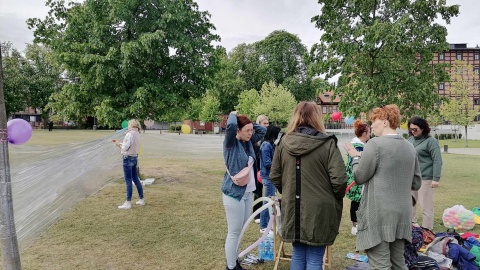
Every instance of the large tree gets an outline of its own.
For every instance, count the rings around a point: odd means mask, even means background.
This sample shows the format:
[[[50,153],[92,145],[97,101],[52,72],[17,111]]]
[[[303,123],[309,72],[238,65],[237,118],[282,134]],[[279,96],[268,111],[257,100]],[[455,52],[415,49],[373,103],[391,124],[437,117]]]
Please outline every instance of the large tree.
[[[474,119],[478,112],[474,107],[473,102],[471,98],[478,90],[479,77],[473,66],[464,61],[457,61],[450,67],[450,84],[449,93],[450,99],[442,105],[440,111],[444,118],[453,125],[464,127],[465,131],[465,135],[464,137],[467,148],[468,146],[468,135],[467,137],[468,126],[474,124]]]
[[[4,93],[7,118],[12,113],[26,109],[26,101],[25,97],[27,94],[28,89],[27,89],[25,73],[23,71],[23,67],[28,64],[25,58],[17,49],[13,48],[12,43],[8,42],[0,43],[3,61],[2,61]]]
[[[172,107],[186,105],[191,97],[199,97],[205,92],[208,85],[208,78],[213,74],[216,64],[215,49],[211,42],[220,40],[218,36],[211,33],[214,27],[209,21],[209,14],[198,10],[198,5],[191,0],[179,1],[157,0],[129,0],[121,1],[87,0],[82,3],[69,3],[67,7],[64,0],[48,0],[47,5],[51,10],[45,19],[32,18],[27,21],[30,28],[34,30],[35,42],[44,43],[58,55],[60,61],[74,77],[74,82],[56,95],[52,103],[59,103],[58,109],[69,106],[69,112],[78,115],[86,111],[98,118],[100,124],[118,126],[122,119],[133,117],[143,119],[152,115],[161,115]],[[71,104],[64,103],[72,100]]]
[[[450,18],[459,14],[458,5],[447,6],[445,0],[429,1],[367,0],[363,1],[351,0],[342,0],[334,1],[318,0],[322,4],[321,15],[311,18],[318,28],[324,31],[319,43],[312,46],[311,55],[315,63],[311,70],[317,74],[326,74],[327,79],[340,74],[348,78],[347,83],[342,83],[334,92],[343,94],[339,109],[345,114],[358,115],[382,104],[396,103],[406,117],[415,114],[424,115],[433,110],[439,99],[436,89],[439,82],[446,81],[448,76],[444,65],[432,65],[431,62],[435,52],[441,52],[449,48],[446,39],[447,31],[445,27],[436,22],[438,16],[450,24]]]

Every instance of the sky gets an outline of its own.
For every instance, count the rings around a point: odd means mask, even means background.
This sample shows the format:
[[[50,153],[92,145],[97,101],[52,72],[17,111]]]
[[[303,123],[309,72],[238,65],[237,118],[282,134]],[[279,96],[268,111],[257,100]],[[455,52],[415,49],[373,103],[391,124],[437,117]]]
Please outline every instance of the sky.
[[[310,21],[313,16],[320,14],[321,7],[316,0],[197,0],[200,10],[207,10],[211,15],[211,21],[216,27],[215,33],[221,36],[220,44],[229,51],[239,44],[244,43],[249,44],[264,39],[267,35],[275,30],[284,30],[297,35],[308,48],[319,41],[321,33]],[[11,41],[14,47],[20,50],[24,50],[25,44],[33,42],[33,35],[25,23],[26,19],[31,17],[44,18],[48,11],[43,0],[0,0],[0,42]],[[447,42],[452,43],[467,43],[468,47],[474,47],[480,43],[480,0],[447,0],[447,5],[460,4],[460,15],[451,20],[451,24],[447,26],[448,31]]]

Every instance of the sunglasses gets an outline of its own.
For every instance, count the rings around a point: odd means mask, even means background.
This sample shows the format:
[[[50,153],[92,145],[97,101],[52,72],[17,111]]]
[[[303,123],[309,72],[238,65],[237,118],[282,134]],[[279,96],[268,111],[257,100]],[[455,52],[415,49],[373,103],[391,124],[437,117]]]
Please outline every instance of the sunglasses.
[[[419,130],[416,128],[411,128],[410,131],[412,132],[416,132]]]

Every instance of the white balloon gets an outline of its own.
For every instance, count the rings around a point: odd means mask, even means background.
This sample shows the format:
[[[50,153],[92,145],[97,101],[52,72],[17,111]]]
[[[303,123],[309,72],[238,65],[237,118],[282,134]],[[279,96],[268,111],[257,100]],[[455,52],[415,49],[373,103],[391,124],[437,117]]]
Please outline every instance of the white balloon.
[[[153,126],[154,122],[154,120],[148,119],[146,119],[145,121],[144,119],[144,123],[146,127],[150,127]]]

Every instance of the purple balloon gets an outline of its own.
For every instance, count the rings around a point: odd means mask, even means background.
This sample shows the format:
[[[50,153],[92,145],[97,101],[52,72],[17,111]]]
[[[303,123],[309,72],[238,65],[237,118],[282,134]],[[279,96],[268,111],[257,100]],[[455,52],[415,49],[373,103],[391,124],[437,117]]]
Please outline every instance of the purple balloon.
[[[7,130],[8,140],[11,144],[15,144],[19,145],[24,143],[26,142],[31,138],[32,134],[32,128],[30,124],[26,121],[22,119],[18,118],[15,118],[7,122]]]

